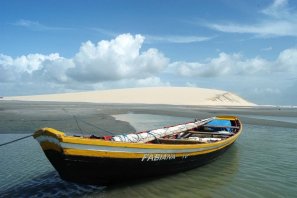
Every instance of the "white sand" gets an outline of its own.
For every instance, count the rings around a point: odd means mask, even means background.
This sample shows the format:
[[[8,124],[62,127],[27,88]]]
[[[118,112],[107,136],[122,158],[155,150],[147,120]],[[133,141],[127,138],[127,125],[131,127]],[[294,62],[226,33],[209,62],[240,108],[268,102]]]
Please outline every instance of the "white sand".
[[[251,103],[232,93],[220,90],[198,88],[186,87],[152,87],[150,88],[139,88],[119,89],[99,91],[72,93],[57,94],[43,95],[27,96],[5,97],[4,100],[38,101],[46,101],[69,102],[84,102],[101,103],[142,104],[158,104],[181,105],[205,105],[228,106],[254,106],[255,104]]]

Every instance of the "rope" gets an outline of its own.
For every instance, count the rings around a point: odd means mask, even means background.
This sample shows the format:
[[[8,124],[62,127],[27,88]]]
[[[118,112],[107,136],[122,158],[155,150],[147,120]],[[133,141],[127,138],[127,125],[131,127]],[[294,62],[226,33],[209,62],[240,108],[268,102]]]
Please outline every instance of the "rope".
[[[73,115],[71,116],[75,119],[77,127],[84,136],[83,131],[80,127],[78,121],[80,121],[88,125],[92,126],[97,129],[112,135],[114,135],[113,133],[98,127],[98,126],[95,125],[81,119],[80,119],[68,111],[67,109],[63,108],[61,108],[65,111],[64,112],[70,115]]]
[[[111,132],[98,127],[98,126],[95,125],[81,119],[77,118],[78,120],[86,124],[95,127],[93,128],[97,128],[97,129],[110,134],[113,135],[115,134]]]
[[[84,135],[83,131],[80,127],[77,120],[76,116],[73,115],[74,120],[75,118],[76,124],[82,135],[83,134]]]
[[[159,143],[159,139],[150,131],[148,132],[147,133],[153,136],[157,142],[158,143]],[[167,128],[166,132],[168,130]]]
[[[34,135],[32,133],[31,135],[25,136],[11,141],[4,143],[0,144],[0,146],[8,145],[9,144],[22,140],[30,137]]]

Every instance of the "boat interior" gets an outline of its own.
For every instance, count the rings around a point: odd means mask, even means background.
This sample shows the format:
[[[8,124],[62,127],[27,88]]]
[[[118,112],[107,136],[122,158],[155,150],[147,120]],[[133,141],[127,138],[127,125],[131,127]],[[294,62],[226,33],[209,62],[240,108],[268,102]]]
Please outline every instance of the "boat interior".
[[[225,127],[209,126],[203,127],[203,126],[196,129],[191,130],[174,135],[169,136],[165,136],[161,138],[157,138],[154,140],[146,143],[161,144],[200,144],[214,142],[220,141],[228,138],[232,136],[238,132],[240,128],[239,126],[235,127]],[[113,136],[108,136],[98,137],[93,135],[88,138],[96,139],[111,140],[109,139]]]
[[[172,135],[168,136],[165,136],[161,138],[156,138],[153,140],[146,143],[157,144],[202,144],[206,143],[217,142],[228,138],[234,135],[238,132],[239,132],[241,126],[238,120],[216,120],[204,125],[202,125],[196,128],[187,131]],[[101,139],[109,141],[111,140],[112,136],[104,136],[100,137],[92,135],[93,136],[91,136],[87,138]],[[139,134],[144,132],[139,132],[135,134]]]
[[[158,138],[150,143],[174,144],[198,144],[221,141],[228,138],[232,136],[238,132],[240,128],[239,126],[212,126],[208,125],[206,126],[201,126],[195,129],[190,130],[176,135],[159,138]]]

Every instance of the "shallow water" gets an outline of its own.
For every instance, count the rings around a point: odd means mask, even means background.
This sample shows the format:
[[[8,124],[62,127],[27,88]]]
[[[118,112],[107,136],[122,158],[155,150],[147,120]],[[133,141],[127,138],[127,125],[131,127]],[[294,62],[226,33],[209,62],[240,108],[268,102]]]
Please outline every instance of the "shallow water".
[[[79,185],[61,180],[55,170],[49,162],[37,142],[32,138],[27,139],[8,145],[0,147],[0,187],[0,197],[50,197],[57,196],[55,197],[68,196],[81,196],[86,194],[95,190],[97,192],[103,189],[105,187],[101,187],[86,185]],[[14,139],[28,135],[29,134],[0,134],[0,144]]]
[[[213,162],[209,164],[190,171],[159,178],[108,187],[75,184],[61,180],[56,172],[46,158],[37,142],[32,138],[26,139],[13,144],[0,147],[0,197],[59,197],[63,196],[72,197],[188,197],[295,197],[297,194],[297,157],[296,153],[297,147],[297,129],[264,126],[244,125],[244,130],[241,136],[233,146],[223,155]],[[124,114],[114,116],[118,119],[129,122],[139,131],[161,127],[165,125],[172,125],[192,120],[185,118],[167,116],[163,116],[143,114]],[[2,134],[0,137],[0,144],[7,141],[27,135],[25,134]]]
[[[297,119],[296,117],[284,116],[270,116],[264,115],[266,116],[260,115],[242,115],[245,117],[251,118],[262,119],[272,121],[279,121],[293,123],[297,123]],[[238,116],[240,116],[239,114]]]

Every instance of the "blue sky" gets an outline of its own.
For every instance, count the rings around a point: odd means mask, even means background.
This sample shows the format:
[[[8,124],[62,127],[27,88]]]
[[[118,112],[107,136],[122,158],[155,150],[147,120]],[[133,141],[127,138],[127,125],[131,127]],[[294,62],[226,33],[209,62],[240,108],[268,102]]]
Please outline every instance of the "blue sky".
[[[221,0],[203,1],[138,1],[102,1],[89,0],[83,1],[69,1],[63,0],[39,1],[35,0],[17,1],[0,1],[0,96],[40,94],[62,92],[148,86],[189,86],[219,89],[233,92],[255,103],[264,104],[297,105],[297,7],[295,1],[280,0],[244,1]]]

